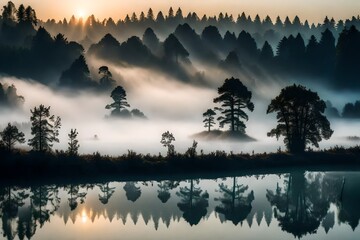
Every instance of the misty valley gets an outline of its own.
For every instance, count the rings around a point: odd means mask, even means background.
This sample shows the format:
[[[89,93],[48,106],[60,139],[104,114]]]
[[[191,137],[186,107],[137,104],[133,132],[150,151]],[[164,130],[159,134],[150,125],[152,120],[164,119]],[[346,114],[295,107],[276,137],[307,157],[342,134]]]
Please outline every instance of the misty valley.
[[[36,2],[2,1],[0,21],[0,214],[1,222],[0,239],[68,239],[221,239],[247,238],[253,239],[357,239],[359,219],[357,188],[360,183],[360,66],[360,16],[338,19],[327,15],[321,23],[290,14],[273,17],[248,14],[239,9],[237,15],[221,11],[215,15],[192,11],[187,14],[181,7],[158,11],[152,8],[140,13],[128,13],[116,20],[113,15],[101,20],[94,15],[79,14],[70,18],[55,15],[47,20],[40,18]]]

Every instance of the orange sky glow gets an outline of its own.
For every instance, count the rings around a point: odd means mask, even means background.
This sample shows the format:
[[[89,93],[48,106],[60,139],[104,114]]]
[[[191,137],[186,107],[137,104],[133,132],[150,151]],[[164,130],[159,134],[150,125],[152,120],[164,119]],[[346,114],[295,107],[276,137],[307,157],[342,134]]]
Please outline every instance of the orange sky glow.
[[[279,15],[283,20],[287,15],[292,19],[297,14],[302,20],[307,19],[311,22],[322,22],[325,16],[333,17],[337,20],[342,19],[349,18],[360,14],[360,0],[354,0],[270,0],[197,0],[107,0],[63,0],[59,1],[55,0],[12,0],[17,5],[21,4],[30,5],[37,11],[38,18],[45,20],[51,18],[58,20],[65,18],[69,18],[73,15],[80,17],[84,17],[93,14],[101,20],[105,18],[111,17],[115,20],[122,19],[128,14],[135,12],[139,15],[141,11],[147,12],[150,6],[154,10],[155,14],[160,10],[167,14],[169,7],[172,6],[176,12],[177,7],[181,7],[185,16],[190,11],[195,11],[200,16],[206,14],[209,16],[218,15],[219,12],[227,12],[235,17],[243,11],[247,14],[254,16],[258,13],[262,19],[268,14],[273,20]],[[3,6],[7,1],[2,1]]]

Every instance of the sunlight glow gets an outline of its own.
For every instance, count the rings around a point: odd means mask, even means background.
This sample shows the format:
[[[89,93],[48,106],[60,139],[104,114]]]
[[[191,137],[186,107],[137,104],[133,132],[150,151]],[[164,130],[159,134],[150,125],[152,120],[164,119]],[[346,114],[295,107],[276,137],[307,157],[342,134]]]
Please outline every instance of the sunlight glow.
[[[150,6],[155,13],[161,10],[162,12],[167,14],[169,8],[171,5],[176,12],[177,7],[181,7],[184,14],[191,12],[195,12],[201,17],[204,13],[208,16],[218,15],[221,12],[231,14],[235,17],[243,11],[248,14],[253,18],[258,14],[263,18],[268,15],[274,20],[279,15],[283,20],[287,15],[292,19],[298,14],[301,20],[307,19],[311,22],[323,22],[325,16],[330,16],[336,19],[344,18],[348,18],[353,15],[357,16],[359,12],[360,0],[346,0],[342,1],[336,0],[295,0],[291,1],[283,0],[241,0],[243,1],[227,0],[222,1],[214,0],[208,0],[204,5],[204,1],[184,0],[180,1],[176,0],[143,0],[129,1],[109,0],[105,1],[95,0],[79,0],[45,1],[23,0],[12,0],[17,6],[22,3],[28,5],[30,4],[36,11],[39,18],[45,20],[53,18],[59,20],[65,17],[70,18],[74,13],[76,17],[82,17],[75,10],[85,9],[85,14],[89,15],[93,14],[100,19],[111,17],[116,20],[125,18],[126,14],[131,15],[134,11],[138,16],[142,10],[145,14]]]
[[[85,10],[83,9],[78,9],[76,12],[76,17],[79,18],[85,18],[86,14]]]
[[[85,210],[86,209],[83,209],[81,215],[81,222],[84,224],[87,222],[88,218],[87,214]]]

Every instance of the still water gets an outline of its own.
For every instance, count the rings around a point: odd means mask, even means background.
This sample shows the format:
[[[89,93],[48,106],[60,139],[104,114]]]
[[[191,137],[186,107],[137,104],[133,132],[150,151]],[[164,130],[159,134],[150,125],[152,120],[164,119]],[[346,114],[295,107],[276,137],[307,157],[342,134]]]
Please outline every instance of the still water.
[[[290,173],[280,174],[258,175],[212,179],[185,179],[180,181],[108,182],[92,184],[14,186],[2,185],[0,191],[1,238],[6,239],[236,239],[359,239],[360,197],[360,172],[313,172],[295,171]]]

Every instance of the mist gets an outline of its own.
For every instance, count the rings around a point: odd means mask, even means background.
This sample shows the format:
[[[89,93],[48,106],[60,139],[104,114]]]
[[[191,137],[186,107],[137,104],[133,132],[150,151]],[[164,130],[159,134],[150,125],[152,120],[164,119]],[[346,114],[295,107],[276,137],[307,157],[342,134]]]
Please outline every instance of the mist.
[[[20,110],[8,110],[0,114],[0,119],[3,126],[8,122],[25,123],[21,125],[27,139],[31,138],[30,129],[30,109],[41,104],[51,107],[51,114],[62,117],[62,127],[60,131],[60,143],[54,143],[54,149],[67,150],[67,135],[73,127],[79,131],[80,153],[85,154],[91,154],[98,151],[102,154],[115,155],[126,154],[129,149],[144,154],[166,154],[166,149],[160,144],[161,134],[166,131],[172,132],[176,139],[174,143],[176,152],[185,152],[194,139],[190,136],[204,130],[202,113],[207,109],[215,107],[213,100],[217,95],[217,87],[221,86],[226,76],[224,72],[214,69],[206,69],[205,75],[210,87],[201,87],[179,81],[163,74],[152,70],[134,67],[121,67],[114,65],[110,65],[114,78],[118,80],[117,84],[122,85],[127,92],[127,98],[132,109],[137,108],[144,112],[148,120],[130,120],[109,118],[110,111],[105,109],[106,104],[111,103],[110,93],[102,93],[87,91],[63,91],[55,90],[30,79],[20,79],[9,77],[0,78],[1,83],[12,84],[16,86],[19,95],[24,96],[25,100],[24,104]],[[249,114],[246,131],[249,136],[255,138],[256,142],[206,141],[198,140],[198,153],[201,149],[205,153],[217,150],[238,153],[249,153],[276,152],[278,148],[285,149],[282,139],[270,138],[265,134],[276,125],[275,114],[267,115],[266,110],[271,99],[278,95],[282,87],[290,83],[285,81],[251,81],[244,75],[244,82],[253,93],[253,101],[255,105],[255,110]],[[331,139],[320,143],[322,149],[337,145],[349,146],[357,144],[357,142],[348,140],[347,137],[360,135],[358,131],[360,124],[356,121],[341,119],[329,119],[334,133]],[[338,107],[343,106],[343,103],[356,99],[356,92],[339,94],[318,86],[309,86],[314,91],[318,91],[321,98],[325,100],[330,100]],[[94,64],[103,63],[96,60],[90,60]],[[23,143],[22,148],[29,149],[27,145]],[[218,124],[213,129],[219,129]]]

